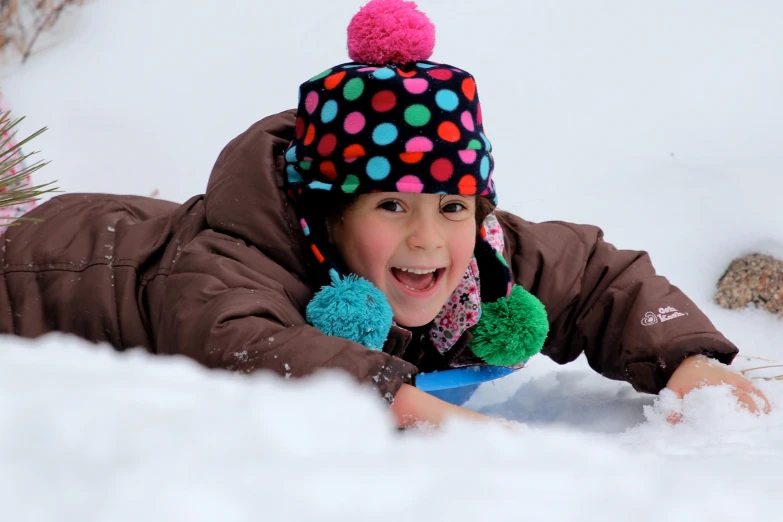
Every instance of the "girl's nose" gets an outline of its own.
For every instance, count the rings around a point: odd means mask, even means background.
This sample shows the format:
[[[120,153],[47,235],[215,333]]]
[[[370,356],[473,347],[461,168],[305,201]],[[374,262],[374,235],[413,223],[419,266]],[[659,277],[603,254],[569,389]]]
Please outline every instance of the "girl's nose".
[[[410,248],[416,250],[434,250],[443,247],[445,243],[443,236],[437,226],[428,220],[420,220],[412,227],[407,239],[407,243]]]

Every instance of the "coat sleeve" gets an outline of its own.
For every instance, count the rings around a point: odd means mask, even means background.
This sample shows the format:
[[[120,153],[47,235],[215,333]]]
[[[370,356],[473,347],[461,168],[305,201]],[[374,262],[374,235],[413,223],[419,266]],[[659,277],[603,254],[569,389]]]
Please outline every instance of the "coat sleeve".
[[[258,250],[236,239],[212,232],[204,232],[183,249],[166,281],[164,301],[156,345],[158,353],[184,354],[209,367],[248,373],[258,370],[271,370],[285,377],[302,377],[323,369],[341,369],[376,390],[390,403],[403,383],[411,383],[417,370],[414,365],[380,351],[373,351],[346,339],[327,336],[307,324],[303,316],[305,307],[312,295],[311,291],[286,270],[267,258]]]
[[[572,361],[584,352],[591,367],[608,378],[627,381],[638,391],[656,394],[662,389],[681,362],[689,356],[701,354],[729,364],[737,353],[737,348],[720,333],[700,309],[680,290],[656,272],[646,252],[619,250],[604,240],[602,231],[598,227],[560,222],[531,223],[504,212],[500,217],[506,237],[506,254],[517,284],[524,286],[542,301],[549,315],[550,333],[542,352],[561,364]]]

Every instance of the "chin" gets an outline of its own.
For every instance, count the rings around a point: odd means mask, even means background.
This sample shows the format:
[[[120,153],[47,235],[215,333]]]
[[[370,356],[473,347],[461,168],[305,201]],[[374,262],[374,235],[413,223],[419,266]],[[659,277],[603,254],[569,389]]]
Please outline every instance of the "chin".
[[[434,320],[441,308],[430,314],[423,313],[415,314],[406,313],[398,314],[394,313],[394,321],[399,325],[405,327],[412,327],[410,328],[420,327],[428,324],[433,320]]]

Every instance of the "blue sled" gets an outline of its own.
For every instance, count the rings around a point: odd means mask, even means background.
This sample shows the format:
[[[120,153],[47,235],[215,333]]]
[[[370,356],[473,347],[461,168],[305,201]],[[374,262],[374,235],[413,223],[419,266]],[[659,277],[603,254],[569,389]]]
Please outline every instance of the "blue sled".
[[[416,378],[416,387],[440,399],[460,407],[469,400],[482,383],[498,379],[509,375],[518,370],[500,366],[479,365],[419,374]]]

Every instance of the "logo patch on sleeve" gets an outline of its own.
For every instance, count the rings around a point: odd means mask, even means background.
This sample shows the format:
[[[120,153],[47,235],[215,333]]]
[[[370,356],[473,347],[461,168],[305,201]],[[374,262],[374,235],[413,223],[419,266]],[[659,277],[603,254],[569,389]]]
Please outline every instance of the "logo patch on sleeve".
[[[658,313],[651,312],[647,312],[641,320],[641,324],[644,326],[649,326],[661,323],[689,315],[679,311],[675,308],[670,306],[658,308]]]

